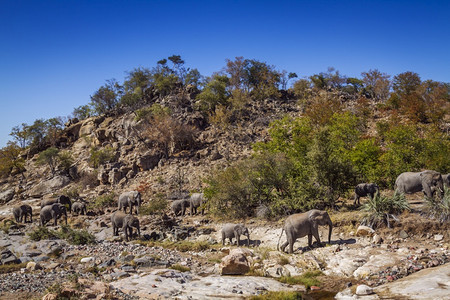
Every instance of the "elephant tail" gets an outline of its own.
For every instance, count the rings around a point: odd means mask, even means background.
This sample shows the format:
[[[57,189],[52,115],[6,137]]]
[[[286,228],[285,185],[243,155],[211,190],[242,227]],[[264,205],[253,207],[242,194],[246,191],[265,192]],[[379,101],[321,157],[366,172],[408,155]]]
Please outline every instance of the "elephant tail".
[[[277,245],[277,249],[279,252],[279,244],[284,231],[285,230],[283,226],[282,231],[279,237],[279,239]]]

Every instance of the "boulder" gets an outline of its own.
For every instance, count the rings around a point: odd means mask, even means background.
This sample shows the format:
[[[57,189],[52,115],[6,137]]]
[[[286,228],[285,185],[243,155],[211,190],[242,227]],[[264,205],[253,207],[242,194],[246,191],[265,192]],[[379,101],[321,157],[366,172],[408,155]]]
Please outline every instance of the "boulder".
[[[356,289],[356,295],[361,296],[373,294],[373,289],[370,287],[366,285],[362,284],[363,285],[358,285]]]
[[[0,203],[4,203],[8,202],[12,200],[15,194],[14,188],[12,188],[1,192],[0,195]]]
[[[249,263],[246,256],[243,251],[234,251],[236,250],[240,250],[240,248],[231,250],[229,255],[225,256],[219,266],[219,271],[221,275],[242,275],[248,272],[250,269]]]
[[[145,171],[150,170],[158,166],[158,164],[160,160],[160,156],[159,155],[155,155],[147,154],[145,155],[139,156],[137,159],[136,164],[140,171]]]
[[[284,266],[277,264],[277,265],[270,267],[265,270],[265,275],[271,277],[286,277],[291,276],[291,275],[288,269],[287,270]]]
[[[26,268],[29,271],[41,270],[42,268],[42,266],[38,263],[31,261],[27,263]]]
[[[20,261],[10,250],[6,249],[1,252],[0,257],[1,264],[5,265],[6,264],[16,264],[20,263]]]
[[[371,228],[367,226],[361,225],[357,228],[356,236],[371,236],[375,234],[375,231]]]
[[[66,176],[63,176],[59,175],[47,180],[43,181],[34,186],[27,194],[32,197],[35,198],[40,198],[45,195],[55,192],[59,190],[65,186],[70,183],[70,178]]]

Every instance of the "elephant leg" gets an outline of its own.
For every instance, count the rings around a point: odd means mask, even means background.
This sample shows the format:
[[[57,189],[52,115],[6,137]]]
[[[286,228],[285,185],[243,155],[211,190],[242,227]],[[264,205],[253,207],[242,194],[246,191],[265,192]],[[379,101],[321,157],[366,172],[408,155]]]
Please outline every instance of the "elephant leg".
[[[321,246],[322,244],[320,240],[320,236],[319,235],[318,230],[313,230],[313,234],[319,245]],[[311,239],[312,241],[312,238]]]
[[[226,238],[224,233],[222,231],[222,244],[224,247],[225,243],[225,238]]]
[[[311,247],[312,245],[312,234],[308,234],[308,246]]]

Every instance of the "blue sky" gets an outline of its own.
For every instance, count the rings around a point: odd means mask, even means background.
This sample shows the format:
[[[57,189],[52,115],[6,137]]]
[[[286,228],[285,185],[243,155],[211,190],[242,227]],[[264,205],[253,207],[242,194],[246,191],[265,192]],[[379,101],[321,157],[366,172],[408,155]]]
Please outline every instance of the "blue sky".
[[[9,140],[12,127],[23,123],[32,124],[36,119],[70,115],[74,108],[88,103],[92,94],[108,79],[115,78],[122,82],[126,72],[136,67],[153,67],[159,59],[175,54],[182,56],[188,67],[197,68],[204,76],[220,70],[225,64],[225,59],[240,56],[267,62],[281,70],[295,72],[301,77],[326,71],[328,67],[334,67],[346,76],[359,76],[361,72],[376,68],[393,76],[405,71],[416,71],[423,79],[450,82],[450,1],[258,1],[210,1],[68,0],[40,1],[0,0],[0,99],[2,106],[0,113],[0,148]]]

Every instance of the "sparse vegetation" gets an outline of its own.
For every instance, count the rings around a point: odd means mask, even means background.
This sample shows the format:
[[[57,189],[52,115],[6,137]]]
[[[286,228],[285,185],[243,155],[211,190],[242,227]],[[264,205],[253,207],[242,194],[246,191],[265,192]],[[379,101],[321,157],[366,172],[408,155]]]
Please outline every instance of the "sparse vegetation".
[[[186,272],[190,271],[190,268],[189,267],[178,264],[176,264],[169,267],[171,269],[177,270],[181,272]]]
[[[146,204],[142,205],[139,212],[141,215],[145,215],[160,214],[164,212],[168,206],[168,202],[164,194],[157,194],[155,198],[150,200],[151,201],[146,202]]]
[[[0,274],[4,274],[18,271],[21,269],[26,267],[27,263],[20,263],[18,264],[8,264],[0,265]]]
[[[159,246],[168,249],[173,249],[177,250],[181,252],[194,251],[204,251],[211,248],[211,246],[208,242],[204,241],[204,242],[200,241],[196,242],[188,241],[185,240],[183,241],[172,242],[168,241],[149,241],[145,243],[150,247],[154,247]]]
[[[103,209],[103,208],[115,206],[117,203],[116,199],[116,195],[113,193],[107,193],[109,194],[104,194],[99,196],[91,203],[90,204],[93,208],[98,209]]]
[[[252,296],[248,298],[251,300],[300,300],[304,299],[301,292],[293,291],[279,291],[277,292],[271,291],[264,294],[256,296]]]
[[[396,191],[393,196],[389,197],[381,195],[378,191],[373,197],[368,197],[368,199],[360,209],[366,213],[363,219],[362,223],[374,228],[384,224],[391,228],[390,219],[397,220],[396,215],[400,214],[404,211],[410,209],[409,205],[404,195]]]
[[[289,284],[291,285],[300,284],[304,285],[307,289],[311,287],[312,286],[318,286],[320,285],[320,281],[316,278],[323,274],[322,273],[322,272],[318,270],[316,271],[308,271],[303,274],[299,276],[283,276],[279,278],[275,278],[279,281],[283,283]]]
[[[115,160],[115,156],[116,154],[113,148],[109,146],[107,146],[101,149],[91,148],[90,153],[90,158],[89,160],[90,164],[93,168],[97,168],[102,165],[108,162],[112,162]]]
[[[444,186],[444,195],[442,199],[430,198],[426,197],[426,199],[424,211],[426,215],[430,217],[438,220],[441,222],[450,222],[450,188]]]

